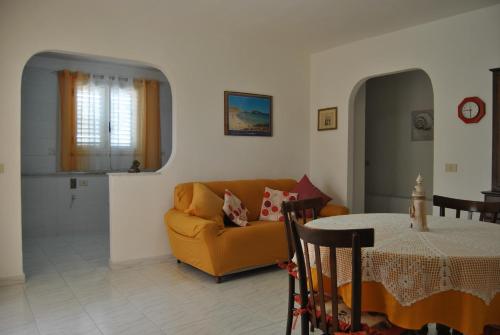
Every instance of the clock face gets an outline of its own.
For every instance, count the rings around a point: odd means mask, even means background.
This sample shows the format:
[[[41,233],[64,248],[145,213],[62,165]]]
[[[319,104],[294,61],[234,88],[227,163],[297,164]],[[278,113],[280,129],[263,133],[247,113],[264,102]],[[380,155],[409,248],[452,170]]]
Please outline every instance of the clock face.
[[[473,119],[477,117],[479,113],[479,107],[477,103],[472,101],[468,101],[470,102],[466,102],[462,107],[462,114],[464,118],[469,119]]]
[[[472,123],[476,123],[480,121],[484,117],[485,113],[485,103],[480,98],[476,97],[467,97],[462,100],[458,107],[458,116],[463,122],[468,124]]]

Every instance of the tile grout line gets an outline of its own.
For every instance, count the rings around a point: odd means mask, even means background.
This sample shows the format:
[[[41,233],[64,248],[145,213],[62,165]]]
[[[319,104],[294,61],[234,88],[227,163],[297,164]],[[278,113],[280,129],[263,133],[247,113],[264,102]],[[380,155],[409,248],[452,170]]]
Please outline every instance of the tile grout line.
[[[145,319],[152,323],[155,327],[156,326],[164,335],[165,333],[161,327],[152,320],[145,314],[139,309],[137,307],[129,298],[128,296],[123,296],[127,302],[127,303],[131,305],[134,311],[138,313]],[[92,316],[88,315],[96,325],[100,332],[102,333],[102,332],[99,326],[92,317]],[[110,284],[111,286],[118,290],[119,290],[116,286],[111,283]],[[141,274],[140,274],[143,279],[148,279]],[[87,312],[84,306],[81,307]],[[78,253],[74,248],[73,250],[77,253]],[[77,298],[80,304],[81,304],[79,299]],[[158,287],[155,283],[154,286]],[[134,268],[132,268],[134,271],[135,272]],[[135,268],[137,269],[140,267]],[[112,269],[109,270],[112,271]]]
[[[34,320],[35,326],[39,335],[42,335],[42,332],[40,330],[39,323],[38,325],[38,320],[35,316],[31,303],[26,293],[26,284],[24,284],[23,287],[23,292],[25,296],[26,301],[27,301]],[[52,264],[50,260],[47,256],[47,255],[43,249],[39,244],[37,240],[36,244],[37,246],[51,264]]]
[[[100,328],[98,327],[93,318],[89,315],[84,307],[67,281],[52,260],[46,253],[43,247],[40,247],[41,250],[55,269],[57,273],[61,278],[72,294],[78,302],[83,311],[89,318],[95,326],[97,330],[98,330],[100,334],[104,335]],[[38,331],[40,335],[43,335],[39,329],[38,324],[38,320],[35,316],[34,318],[36,322]],[[63,236],[63,240],[67,243],[68,243],[67,238]],[[70,248],[74,251],[75,251],[71,245],[70,243]]]
[[[136,306],[133,302],[134,301],[129,300],[129,296],[124,297],[127,301],[129,303],[133,306],[134,310],[135,310],[141,314],[145,319],[149,321],[159,329],[162,334],[166,334],[166,333],[162,327],[151,319]],[[140,272],[140,276],[144,279],[148,280],[149,281],[150,280],[146,277],[141,273]],[[154,287],[162,289],[154,282],[152,282]],[[133,270],[138,269],[144,266],[137,266],[136,268],[132,267]],[[114,285],[112,284],[111,284],[112,286]]]
[[[72,293],[75,297],[83,311],[89,318],[95,326],[97,330],[98,330],[100,334],[104,335],[104,334],[96,322],[87,311],[83,305],[73,289],[69,284],[63,274],[59,272],[59,271],[56,267],[57,272],[59,273],[63,280],[71,291]],[[70,247],[73,251],[74,252],[81,257],[81,256],[71,243],[69,243]],[[67,241],[67,238],[64,239]]]
[[[213,302],[210,294],[203,295],[203,291],[211,291],[217,288],[213,293],[217,296],[217,291],[225,292],[226,287],[216,286],[211,282],[209,277],[203,276],[191,269],[176,269],[176,264],[167,262],[165,267],[154,264],[142,264],[131,268],[130,277],[125,273],[123,279],[120,270],[114,282],[113,277],[105,275],[115,272],[99,262],[93,263],[83,258],[82,255],[102,259],[103,253],[93,253],[91,248],[103,245],[101,239],[88,239],[68,236],[62,237],[59,245],[57,240],[42,240],[38,242],[46,247],[39,250],[44,254],[52,253],[54,258],[47,258],[47,266],[39,268],[42,274],[48,270],[53,271],[52,284],[57,284],[57,277],[62,278],[61,287],[67,287],[80,306],[84,310],[82,314],[90,318],[93,325],[97,328],[97,334],[107,334],[107,329],[101,329],[97,323],[99,319],[91,316],[92,310],[87,311],[85,301],[89,302],[109,297],[100,291],[87,290],[85,283],[93,284],[94,280],[98,280],[97,286],[109,285],[125,303],[131,307],[130,311],[150,324],[150,331],[154,331],[160,334],[171,334],[170,330],[175,328],[175,319],[171,324],[168,318],[161,316],[156,320],[155,314],[149,314],[149,306],[155,306],[163,302],[162,295],[163,291],[175,293],[178,289],[176,285],[181,282],[181,287],[201,289],[189,295],[188,301]],[[237,296],[225,296],[216,302],[224,304],[228,303],[239,305],[241,314],[234,314],[242,325],[235,328],[235,333],[248,334],[257,333],[262,329],[273,331],[278,328],[281,322],[281,312],[278,304],[273,304],[272,309],[263,312],[260,304],[245,304]],[[240,291],[242,284],[248,292],[242,293],[240,297],[245,297],[256,289],[260,295],[274,294],[282,291],[281,285],[275,285],[277,280],[281,283],[281,276],[272,275],[268,279],[260,277],[249,277],[234,285],[229,284],[226,289]],[[73,253],[88,263],[88,267],[68,253],[67,257],[58,257],[67,250]],[[33,309],[27,295],[28,290],[24,290],[24,296],[29,304],[30,311],[34,316]],[[201,330],[204,326],[204,320],[209,325],[210,316],[206,316],[199,324]],[[226,310],[223,315],[233,315],[234,311]],[[34,324],[41,335],[36,317]],[[254,318],[246,318],[250,314],[255,314]],[[143,297],[139,297],[143,292],[147,294]],[[142,324],[146,331],[147,324]],[[74,258],[74,266],[70,265]],[[81,291],[79,283],[83,283]],[[262,290],[260,284],[265,284]],[[275,296],[281,298],[281,293]],[[165,327],[160,327],[163,321]],[[176,308],[177,303],[171,305]]]

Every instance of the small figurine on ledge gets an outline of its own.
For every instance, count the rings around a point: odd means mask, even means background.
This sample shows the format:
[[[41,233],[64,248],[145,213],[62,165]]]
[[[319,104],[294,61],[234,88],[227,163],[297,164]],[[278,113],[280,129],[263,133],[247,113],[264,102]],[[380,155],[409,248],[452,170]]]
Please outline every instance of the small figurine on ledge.
[[[421,232],[429,231],[427,224],[426,218],[425,191],[423,187],[423,179],[420,174],[419,174],[416,180],[417,184],[415,186],[411,196],[409,212],[411,221],[411,228]]]
[[[140,162],[138,160],[134,160],[131,166],[128,170],[129,173],[138,173],[140,172],[139,165],[140,167]]]

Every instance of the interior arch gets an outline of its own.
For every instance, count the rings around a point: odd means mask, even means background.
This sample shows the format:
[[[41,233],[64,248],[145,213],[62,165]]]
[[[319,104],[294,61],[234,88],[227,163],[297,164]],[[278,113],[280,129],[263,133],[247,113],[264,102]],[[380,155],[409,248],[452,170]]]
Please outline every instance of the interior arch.
[[[434,96],[431,78],[425,70],[418,68],[411,68],[403,70],[368,76],[360,80],[354,85],[349,98],[349,108],[348,127],[349,131],[348,140],[348,182],[347,195],[349,207],[352,208],[353,213],[365,212],[365,173],[367,161],[365,157],[365,129],[370,125],[365,125],[365,112],[367,111],[366,100],[366,93],[367,83],[382,79],[401,78],[408,75],[416,74],[428,82],[428,90],[430,94],[432,102],[428,109],[434,109],[433,96]],[[407,205],[406,195],[410,196],[411,190],[409,186],[407,191],[400,191],[394,202],[399,204],[394,206],[399,207],[402,212],[403,201]],[[431,195],[432,194],[433,184],[433,152],[431,152],[429,166],[431,171],[427,185]],[[420,108],[418,103],[413,103],[415,113]],[[400,132],[407,132],[410,128],[410,123],[408,123],[408,129],[400,128]],[[412,142],[408,136],[409,145],[418,145],[418,142]],[[406,110],[406,112],[412,113],[412,110]],[[430,150],[433,151],[433,141]],[[428,206],[428,209],[432,209],[432,206]],[[411,106],[405,106],[404,108],[408,108]],[[402,140],[407,140],[403,136]]]

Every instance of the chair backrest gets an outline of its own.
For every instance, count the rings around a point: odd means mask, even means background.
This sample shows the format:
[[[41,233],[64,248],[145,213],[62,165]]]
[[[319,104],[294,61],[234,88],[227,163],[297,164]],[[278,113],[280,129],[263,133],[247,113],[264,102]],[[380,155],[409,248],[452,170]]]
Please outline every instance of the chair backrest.
[[[284,216],[285,220],[285,225],[286,235],[288,247],[288,261],[290,262],[294,256],[295,252],[295,248],[291,230],[291,219],[294,215],[296,219],[301,218],[302,224],[303,224],[309,219],[317,219],[320,211],[324,205],[323,203],[323,199],[318,197],[319,198],[314,198],[292,201],[282,203],[282,212]]]
[[[500,202],[490,202],[472,201],[452,198],[435,195],[433,197],[433,205],[439,207],[440,211],[440,216],[445,216],[445,208],[455,209],[456,213],[456,218],[460,218],[461,211],[468,211],[468,220],[472,219],[472,214],[476,212],[480,213],[480,221],[483,221],[485,218],[485,214],[491,214],[491,222],[496,222],[500,211]]]
[[[315,229],[299,224],[294,215],[289,222],[295,247],[299,276],[299,281],[301,300],[301,308],[307,308],[307,304],[310,303],[310,320],[314,328],[319,328],[324,332],[328,334],[339,331],[337,279],[337,248],[350,248],[352,252],[351,309],[351,332],[361,331],[361,293],[362,279],[361,248],[374,246],[374,228],[338,230]],[[320,247],[328,247],[330,287],[330,294],[326,294],[323,276],[323,268],[321,262],[321,254]],[[317,285],[313,286],[312,267],[309,251],[310,244],[313,248],[317,277]],[[330,321],[327,315],[326,297],[330,298],[331,310]],[[317,310],[315,306],[319,306],[319,319],[316,314]],[[312,292],[308,293],[308,285]],[[316,286],[316,291],[312,290]]]

